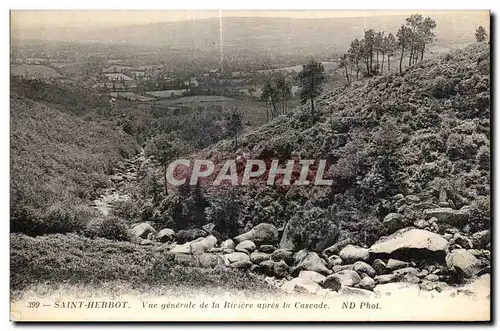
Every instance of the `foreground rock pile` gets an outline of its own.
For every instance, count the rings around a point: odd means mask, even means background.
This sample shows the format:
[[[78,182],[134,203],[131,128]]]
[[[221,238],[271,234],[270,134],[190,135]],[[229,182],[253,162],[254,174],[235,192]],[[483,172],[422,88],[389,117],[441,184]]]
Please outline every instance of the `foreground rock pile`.
[[[289,293],[303,293],[321,295],[360,295],[366,297],[389,295],[393,292],[407,291],[418,294],[425,293],[432,296],[444,293],[455,295],[468,292],[456,287],[462,283],[469,283],[472,279],[486,284],[489,282],[490,262],[489,251],[484,249],[489,245],[489,230],[467,236],[458,231],[443,235],[413,226],[400,229],[388,236],[381,238],[370,247],[361,247],[346,241],[337,243],[320,252],[304,249],[292,251],[279,247],[279,230],[273,225],[266,223],[259,224],[249,231],[231,239],[219,241],[216,233],[212,234],[209,226],[199,229],[182,230],[176,233],[171,229],[163,229],[157,232],[152,226],[146,223],[140,223],[131,228],[131,234],[140,245],[152,245],[163,251],[176,263],[189,267],[201,267],[205,268],[224,267],[242,269],[262,276],[269,283]],[[440,209],[426,211],[429,217],[441,220],[457,212]]]

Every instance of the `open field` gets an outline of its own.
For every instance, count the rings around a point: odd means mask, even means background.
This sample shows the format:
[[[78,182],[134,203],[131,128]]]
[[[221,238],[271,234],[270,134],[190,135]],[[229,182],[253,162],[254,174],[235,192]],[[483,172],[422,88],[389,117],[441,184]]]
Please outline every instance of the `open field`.
[[[47,66],[41,65],[21,65],[10,65],[10,74],[16,76],[22,76],[28,78],[55,78],[62,77],[58,71],[53,68]]]
[[[187,91],[184,89],[180,89],[182,90],[167,90],[155,91],[147,92],[147,94],[158,98],[169,98],[173,96],[181,96]]]

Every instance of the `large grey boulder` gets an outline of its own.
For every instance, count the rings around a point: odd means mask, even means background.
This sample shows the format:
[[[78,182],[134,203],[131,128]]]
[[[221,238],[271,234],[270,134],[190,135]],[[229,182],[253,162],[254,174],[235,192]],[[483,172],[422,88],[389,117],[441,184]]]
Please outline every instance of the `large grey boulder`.
[[[235,248],[235,251],[240,252],[246,253],[247,254],[251,254],[256,248],[256,246],[254,242],[249,240],[243,240],[245,241],[241,241]]]
[[[364,274],[370,277],[374,277],[376,274],[376,272],[374,268],[365,262],[361,261],[356,261],[353,266],[353,270],[359,274]]]
[[[175,240],[175,231],[171,229],[167,228],[164,228],[166,229],[163,229],[156,234],[156,240],[163,243],[167,242],[171,242]]]
[[[389,213],[384,219],[382,223],[386,227],[390,234],[405,227],[408,225],[403,215],[402,215],[398,213]]]
[[[373,289],[375,286],[376,285],[375,280],[368,276],[365,276],[359,283],[359,287],[362,289],[369,290],[373,290]]]
[[[407,267],[411,264],[410,263],[405,261],[401,261],[396,259],[389,259],[386,265],[386,269],[389,271],[391,271]]]
[[[193,228],[195,229],[182,230],[178,231],[176,235],[176,239],[178,243],[183,244],[183,243],[192,241],[201,237],[203,237],[207,236],[207,232],[201,229]]]
[[[274,274],[276,278],[283,278],[290,274],[290,267],[285,263],[286,262],[282,260],[278,262],[275,262],[274,265]]]
[[[355,271],[351,270],[345,270],[340,272],[333,274],[325,278],[320,284],[324,288],[328,288],[334,291],[338,291],[341,286],[354,286],[358,284],[362,280],[359,276]]]
[[[315,282],[309,279],[300,278],[296,277],[298,278],[293,278],[292,280],[284,282],[280,289],[284,290],[286,292],[291,293],[295,292],[302,293],[314,294],[320,291],[321,287]]]
[[[139,224],[138,224],[131,229],[130,232],[133,237],[139,237],[137,238],[147,239],[149,234],[152,233],[152,234],[156,233],[155,229],[149,224],[144,222]]]
[[[340,251],[348,245],[350,244],[354,244],[356,242],[352,239],[346,239],[339,241],[326,249],[321,253],[325,256],[328,257],[332,255],[338,255]]]
[[[325,266],[326,262],[315,252],[308,252],[305,256],[292,271],[292,276],[299,275],[300,271],[305,270],[314,271],[324,275],[328,275],[333,272]]]
[[[472,238],[475,249],[476,248],[485,249],[488,244],[491,241],[490,230],[483,230],[472,234]]]
[[[186,244],[179,245],[179,244],[174,246],[169,252],[169,253],[178,254],[191,254],[191,243],[184,243]]]
[[[302,270],[297,277],[311,280],[319,284],[320,283],[326,279],[326,277],[314,271]]]
[[[217,239],[212,235],[210,235],[205,238],[203,238],[200,240],[196,240],[191,243],[191,253],[197,255],[199,255],[205,253],[209,250],[213,248],[214,248],[217,243]]]
[[[286,262],[287,264],[292,265],[294,262],[294,254],[293,252],[282,249],[276,249],[271,255],[271,259],[274,261],[280,261],[282,260]]]
[[[249,240],[253,242],[257,245],[270,244],[275,244],[278,240],[278,232],[277,228],[273,225],[268,223],[260,223],[254,227],[249,231],[234,238],[234,242],[237,244],[241,243],[242,241]]]
[[[451,208],[434,208],[432,209],[428,209],[424,210],[424,214],[427,218],[436,217],[440,224],[442,223],[460,227],[464,226],[467,222],[469,215],[466,210],[455,210]]]
[[[252,253],[251,252],[250,259],[254,264],[259,264],[264,261],[268,260],[271,258],[270,254],[259,252],[261,251],[257,251]]]
[[[225,249],[233,249],[235,248],[235,244],[233,240],[229,239],[225,240],[225,241],[221,243],[220,248]]]
[[[201,267],[206,268],[213,268],[219,265],[224,265],[224,262],[222,258],[215,254],[205,253],[198,256],[198,259]]]
[[[233,252],[235,253],[227,254],[223,255],[228,261],[230,264],[236,262],[238,262],[246,260],[250,261],[250,259],[249,255],[246,254],[241,252]]]
[[[345,247],[339,252],[339,255],[343,262],[348,263],[353,263],[359,261],[368,261],[370,257],[368,249],[359,247],[350,244]]]
[[[480,269],[481,265],[480,260],[473,255],[465,249],[457,249],[448,254],[445,259],[448,269],[452,272],[463,278],[470,278],[477,274]]]

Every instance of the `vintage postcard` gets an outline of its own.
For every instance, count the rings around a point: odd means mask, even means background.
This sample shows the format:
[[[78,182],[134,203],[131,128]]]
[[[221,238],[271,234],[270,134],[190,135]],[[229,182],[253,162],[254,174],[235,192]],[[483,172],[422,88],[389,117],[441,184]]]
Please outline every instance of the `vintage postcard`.
[[[490,156],[491,64],[489,11],[463,11],[162,10],[13,10],[10,14],[10,316],[14,321],[491,321]]]

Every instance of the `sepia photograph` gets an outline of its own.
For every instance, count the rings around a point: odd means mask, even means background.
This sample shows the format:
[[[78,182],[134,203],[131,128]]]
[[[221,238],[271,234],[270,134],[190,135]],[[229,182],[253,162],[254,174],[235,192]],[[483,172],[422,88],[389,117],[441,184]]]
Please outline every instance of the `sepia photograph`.
[[[10,10],[10,161],[10,276],[10,320],[14,322],[44,321],[283,322],[365,322],[376,321],[491,322],[491,86],[492,74],[491,51],[492,19],[490,10],[145,10],[19,10]]]

